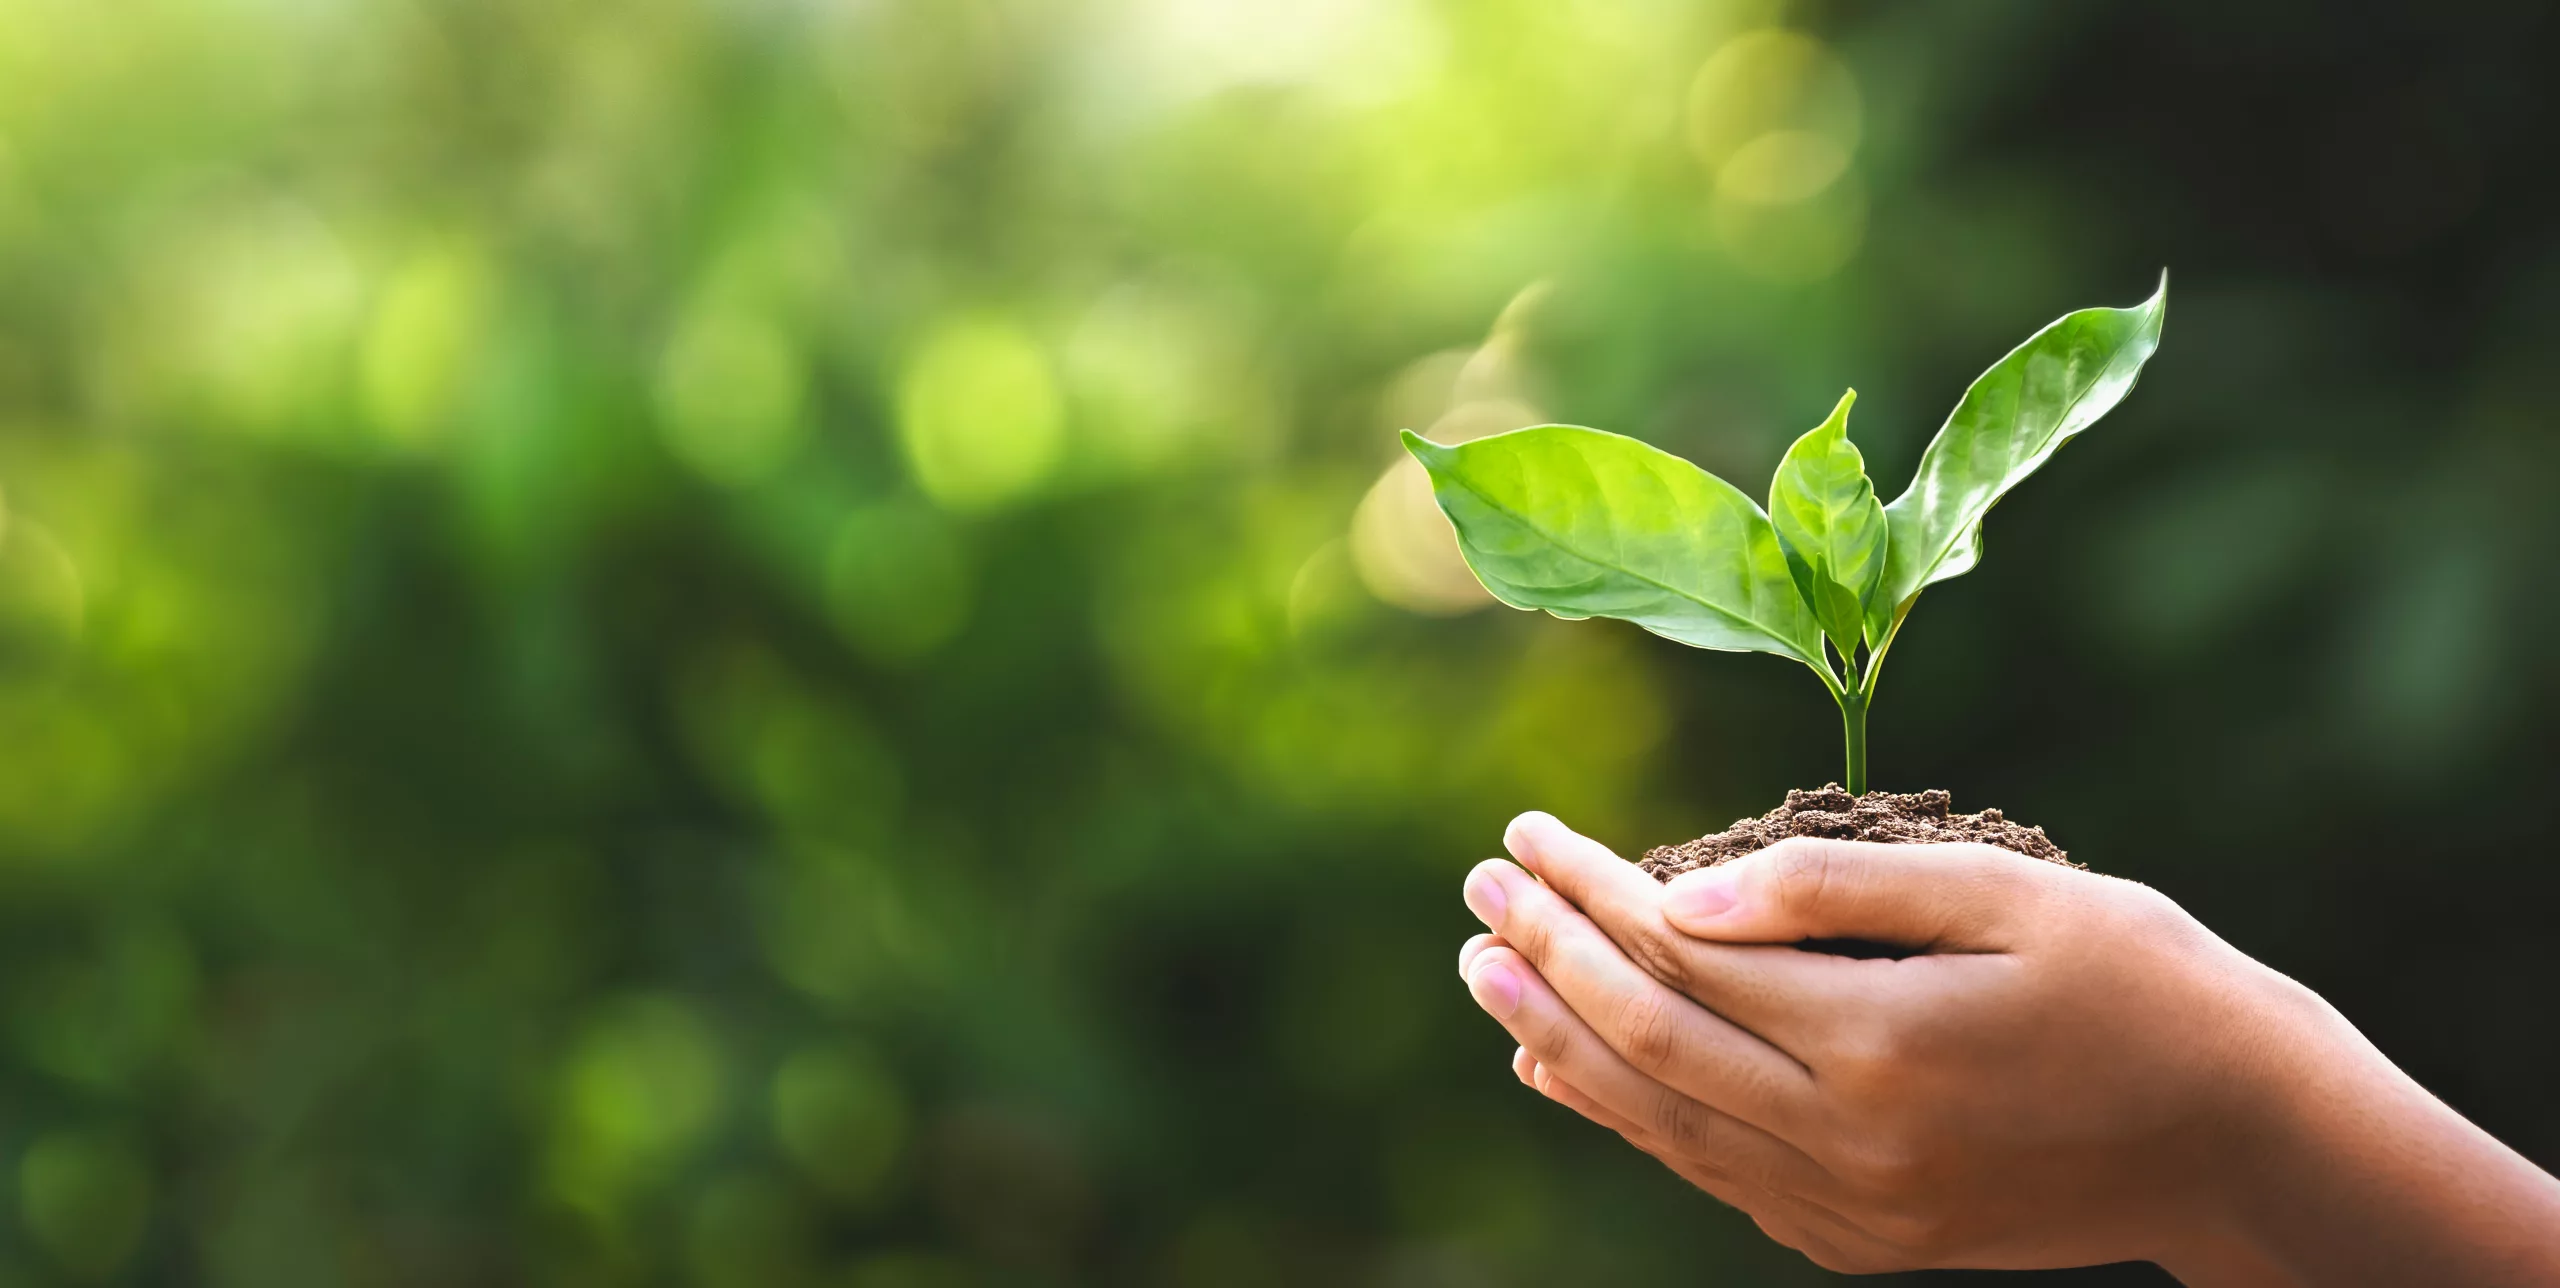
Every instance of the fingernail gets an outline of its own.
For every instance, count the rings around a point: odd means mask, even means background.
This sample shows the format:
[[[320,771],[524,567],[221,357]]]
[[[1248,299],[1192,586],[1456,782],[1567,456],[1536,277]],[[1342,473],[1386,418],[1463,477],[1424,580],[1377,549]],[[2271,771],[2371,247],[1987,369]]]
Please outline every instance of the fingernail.
[[[1731,911],[1739,901],[1736,873],[1722,867],[1680,875],[1671,882],[1662,905],[1665,916],[1676,922],[1701,922],[1713,920]]]
[[[1498,929],[1507,907],[1507,898],[1498,879],[1483,865],[1469,876],[1463,887],[1463,897],[1468,908],[1489,927]]]
[[[1518,1008],[1521,996],[1520,982],[1514,973],[1500,963],[1491,963],[1484,966],[1468,979],[1470,991],[1475,1000],[1496,1019],[1506,1019]]]

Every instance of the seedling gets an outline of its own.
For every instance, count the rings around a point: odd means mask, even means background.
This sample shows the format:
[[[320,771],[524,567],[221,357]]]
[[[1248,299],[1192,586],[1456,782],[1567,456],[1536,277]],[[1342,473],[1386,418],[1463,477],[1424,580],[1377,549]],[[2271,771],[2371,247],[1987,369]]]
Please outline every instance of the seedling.
[[[1846,427],[1856,391],[1845,392],[1825,421],[1796,440],[1777,468],[1766,513],[1743,492],[1690,462],[1628,437],[1584,427],[1548,424],[1445,447],[1405,430],[1403,442],[1425,467],[1470,568],[1504,603],[1569,619],[1616,617],[1695,648],[1775,653],[1814,670],[1842,710],[1848,791],[1867,791],[1866,719],[1883,662],[1922,589],[1971,570],[1982,556],[1982,519],[2003,496],[2127,395],[2158,343],[2165,310],[2166,274],[2154,296],[2135,308],[2073,311],[2044,328],[1977,378],[1924,452],[1910,486],[1890,504],[1880,503]]]

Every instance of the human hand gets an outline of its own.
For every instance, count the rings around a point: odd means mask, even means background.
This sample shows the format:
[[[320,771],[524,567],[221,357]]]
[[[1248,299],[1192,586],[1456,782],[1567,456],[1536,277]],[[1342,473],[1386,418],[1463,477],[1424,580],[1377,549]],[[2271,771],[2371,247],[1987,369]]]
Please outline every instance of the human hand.
[[[2560,1186],[2411,1084],[2317,996],[2237,952],[2149,888],[1976,845],[1888,846],[1797,840],[1663,886],[1551,817],[1517,819],[1505,841],[1530,873],[1493,859],[1469,876],[1466,900],[1494,933],[1469,941],[1460,965],[1473,994],[1522,1044],[1514,1069],[1535,1088],[1622,1135],[1826,1267],[1852,1272],[1942,1266],[2022,1268],[2154,1259],[2190,1282],[2560,1282]],[[1797,949],[1796,940],[1874,939],[1918,950],[1902,959],[1853,959]]]

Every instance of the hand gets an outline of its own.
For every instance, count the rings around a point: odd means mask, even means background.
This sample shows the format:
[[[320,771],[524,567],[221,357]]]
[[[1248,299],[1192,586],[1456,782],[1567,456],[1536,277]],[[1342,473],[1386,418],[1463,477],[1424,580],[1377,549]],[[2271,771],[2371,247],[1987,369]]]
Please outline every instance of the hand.
[[[1891,846],[1796,840],[1663,886],[1546,815],[1517,819],[1505,841],[1530,873],[1493,859],[1469,876],[1466,901],[1495,933],[1469,941],[1460,965],[1474,995],[1522,1044],[1514,1069],[1541,1092],[1612,1129],[1829,1269],[1858,1272],[1938,1266],[2028,1268],[2153,1259],[2191,1283],[2560,1283],[2560,1185],[2455,1115],[2402,1075],[2317,996],[2230,948],[2155,890],[1977,845]],[[1797,940],[1876,940],[1916,950],[1902,959],[1853,959],[1795,948]]]

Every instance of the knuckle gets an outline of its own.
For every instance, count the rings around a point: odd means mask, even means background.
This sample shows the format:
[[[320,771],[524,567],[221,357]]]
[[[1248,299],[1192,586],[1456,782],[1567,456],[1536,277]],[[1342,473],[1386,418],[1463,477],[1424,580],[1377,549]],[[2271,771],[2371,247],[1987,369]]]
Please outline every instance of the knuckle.
[[[1832,848],[1817,841],[1797,839],[1772,847],[1771,879],[1777,903],[1782,910],[1792,913],[1803,913],[1819,906],[1838,875],[1838,856]]]
[[[2128,889],[2122,892],[2125,914],[2132,922],[2137,932],[2156,939],[2182,939],[2202,928],[2172,897],[2148,885],[2129,881],[2123,883]]]
[[[1632,995],[1620,1005],[1613,1028],[1620,1054],[1633,1067],[1650,1075],[1662,1073],[1672,1065],[1680,1051],[1680,1025],[1667,999],[1656,991],[1646,990]]]
[[[1665,1089],[1659,1095],[1653,1118],[1656,1133],[1685,1157],[1699,1159],[1720,1173],[1729,1173],[1729,1163],[1712,1147],[1710,1138],[1715,1128],[1715,1111],[1683,1094]]]
[[[2120,953],[2126,950],[2179,951],[2209,940],[2212,934],[2169,896],[2149,886],[2121,878],[2107,877],[2047,892],[2039,910],[2042,923],[2067,930],[2073,945],[2091,951]]]
[[[1649,929],[1627,935],[1618,941],[1622,950],[1645,973],[1671,987],[1687,991],[1692,981],[1693,973],[1689,960],[1680,945],[1674,943],[1668,935]]]
[[[1520,954],[1534,962],[1548,960],[1554,940],[1554,931],[1550,920],[1533,910],[1521,909],[1516,903],[1503,919],[1501,938]]]
[[[1557,1068],[1573,1061],[1576,1055],[1576,1038],[1572,1022],[1562,1015],[1551,1015],[1540,1018],[1523,1038],[1522,1044],[1551,1077]]]

